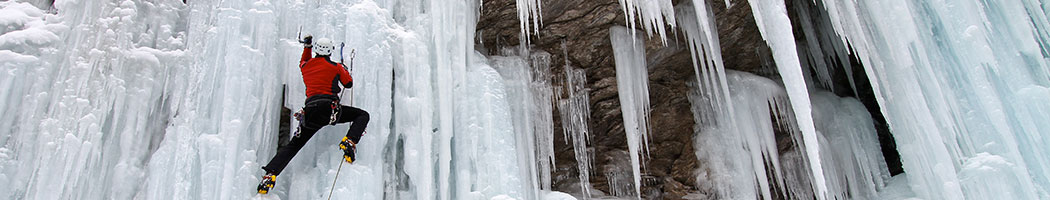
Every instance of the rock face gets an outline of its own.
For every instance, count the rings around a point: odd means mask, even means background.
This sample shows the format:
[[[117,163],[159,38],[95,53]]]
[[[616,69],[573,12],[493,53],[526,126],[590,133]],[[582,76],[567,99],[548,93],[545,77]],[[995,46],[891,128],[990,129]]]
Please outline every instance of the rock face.
[[[551,63],[554,80],[565,80],[562,66],[567,65],[586,70],[591,110],[589,150],[593,158],[590,180],[593,187],[592,193],[612,195],[616,191],[610,183],[625,167],[621,163],[629,163],[626,140],[618,95],[613,54],[608,29],[614,26],[625,26],[624,14],[617,0],[559,0],[555,1],[542,1],[542,24],[538,34],[530,36],[532,49],[552,53]],[[642,197],[646,199],[681,199],[690,194],[708,193],[697,188],[695,172],[698,166],[693,144],[694,122],[687,97],[690,81],[696,81],[688,49],[684,44],[683,32],[670,34],[668,45],[663,45],[658,38],[650,38],[645,41],[650,80],[651,120],[650,156],[645,162],[643,172]],[[769,68],[771,60],[768,50],[758,31],[746,0],[733,0],[728,9],[723,0],[709,0],[716,17],[726,68],[775,77],[775,71]],[[502,48],[519,46],[520,32],[514,0],[485,0],[478,25],[478,48],[485,53],[495,56]],[[556,167],[552,175],[554,190],[580,193],[575,158],[571,144],[562,137],[560,120],[555,113],[555,143]],[[676,0],[675,5],[687,2]]]

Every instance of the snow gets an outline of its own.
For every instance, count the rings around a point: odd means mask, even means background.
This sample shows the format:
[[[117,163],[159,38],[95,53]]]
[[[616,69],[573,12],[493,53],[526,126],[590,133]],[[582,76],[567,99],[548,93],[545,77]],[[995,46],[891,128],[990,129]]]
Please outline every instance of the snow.
[[[565,193],[554,191],[552,191],[545,194],[544,199],[549,200],[576,200],[577,198]]]
[[[31,22],[40,20],[40,18],[44,15],[43,11],[28,3],[23,2],[7,1],[0,4],[4,8],[0,8],[0,25],[7,27],[12,26],[23,26]]]
[[[0,58],[3,58],[3,62],[7,67],[11,67],[11,70],[17,70],[12,68],[14,68],[16,63],[30,63],[39,61],[40,60],[36,57],[28,55],[25,55],[7,50],[0,50]],[[10,73],[7,75],[15,75]]]

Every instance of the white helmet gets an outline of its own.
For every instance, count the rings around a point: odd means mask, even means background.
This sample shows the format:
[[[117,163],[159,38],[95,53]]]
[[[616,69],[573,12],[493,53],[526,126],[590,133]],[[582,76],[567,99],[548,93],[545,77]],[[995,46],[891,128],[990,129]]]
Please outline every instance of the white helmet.
[[[331,54],[334,49],[334,46],[333,41],[327,38],[321,38],[313,42],[313,49],[312,47],[313,52],[320,56],[327,56],[331,55]]]

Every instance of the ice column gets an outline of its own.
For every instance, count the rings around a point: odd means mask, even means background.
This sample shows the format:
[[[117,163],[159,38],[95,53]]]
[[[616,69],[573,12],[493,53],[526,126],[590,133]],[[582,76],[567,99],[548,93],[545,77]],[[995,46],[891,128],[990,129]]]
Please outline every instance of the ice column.
[[[820,149],[811,113],[811,103],[798,55],[790,21],[788,17],[784,0],[749,0],[760,32],[772,50],[774,59],[787,91],[794,113],[797,124],[803,136],[802,141],[814,178],[814,189],[818,199],[824,199],[827,190],[820,157]]]
[[[561,119],[563,130],[564,138],[568,139],[571,138],[575,157],[577,162],[578,176],[583,197],[590,198],[590,178],[591,157],[587,147],[589,140],[589,128],[588,124],[590,117],[589,91],[586,87],[587,82],[585,70],[571,67],[567,62],[564,66],[565,76],[564,89],[558,102],[558,107]]]
[[[528,107],[529,123],[532,127],[525,127],[525,131],[531,131],[531,133],[524,136],[535,139],[530,143],[522,146],[530,146],[535,149],[535,155],[531,155],[535,161],[530,163],[537,163],[539,177],[541,185],[536,189],[551,190],[551,176],[555,165],[554,150],[554,141],[553,118],[554,94],[551,83],[550,60],[551,55],[547,52],[537,51],[528,54],[528,59],[529,67],[527,72],[531,78],[527,85],[528,93],[531,97],[526,99]],[[536,168],[530,171],[537,171]]]
[[[462,103],[457,105],[457,118],[463,121],[457,122],[457,133],[453,139],[455,176],[454,185],[454,199],[489,199],[499,196],[521,199],[534,194],[526,194],[532,185],[526,183],[529,174],[518,169],[523,166],[528,167],[532,166],[519,164],[517,155],[523,150],[518,149],[508,100],[508,96],[503,84],[503,80],[499,73],[488,65],[485,58],[477,53],[468,69],[464,87],[466,92],[456,98]]]
[[[474,51],[474,34],[477,17],[477,1],[455,1],[449,2],[433,1],[429,2],[427,14],[431,18],[430,29],[430,37],[431,41],[429,48],[436,50],[431,53],[435,78],[436,102],[435,119],[437,123],[436,130],[437,180],[436,199],[452,199],[453,181],[452,161],[453,157],[452,148],[452,138],[458,131],[455,127],[457,121],[455,117],[456,101],[456,95],[462,92],[462,88],[457,88],[466,77],[466,70]]]
[[[553,150],[552,91],[549,74],[549,53],[538,51],[529,53],[527,59],[518,54],[517,48],[508,48],[501,51],[507,56],[489,56],[490,63],[501,75],[506,88],[509,105],[526,105],[524,106],[509,106],[516,136],[519,162],[533,164],[523,164],[522,171],[532,188],[548,190],[551,188],[551,173],[554,165]],[[537,193],[528,193],[532,195],[540,195]]]
[[[394,131],[399,139],[403,141],[403,147],[401,151],[402,169],[404,175],[399,182],[390,182],[386,184],[400,184],[406,182],[411,186],[389,195],[393,198],[406,199],[436,199],[437,188],[436,167],[437,116],[433,114],[437,112],[436,97],[436,84],[434,80],[435,64],[431,62],[431,48],[420,48],[430,45],[430,18],[417,8],[423,8],[421,1],[405,1],[406,6],[394,10],[394,15],[403,17],[400,21],[405,25],[404,30],[396,35],[399,42],[393,42],[394,76]]]
[[[648,85],[648,75],[646,61],[645,50],[641,40],[631,34],[627,27],[611,27],[610,32],[610,37],[613,45],[616,64],[617,85],[621,107],[624,119],[624,124],[633,171],[635,194],[640,199],[641,177],[641,163],[640,154],[648,155],[647,150],[650,115]]]

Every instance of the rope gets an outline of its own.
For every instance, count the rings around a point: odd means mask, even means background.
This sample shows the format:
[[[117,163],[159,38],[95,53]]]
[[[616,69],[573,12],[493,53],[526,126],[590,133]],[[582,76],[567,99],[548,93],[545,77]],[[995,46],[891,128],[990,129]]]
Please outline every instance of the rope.
[[[328,200],[331,200],[332,196],[333,196],[334,188],[338,180],[339,175],[342,167],[345,162],[342,158],[340,160],[340,164],[337,170],[332,186],[330,187],[330,191],[329,195]],[[350,59],[350,68],[349,73],[352,78],[353,66],[353,59],[355,56],[355,51],[353,48],[352,51]],[[353,92],[355,88],[351,87],[350,91],[350,95],[349,104],[352,105],[353,101],[354,94]],[[342,95],[346,93],[341,93],[340,95],[340,99],[342,99]],[[340,55],[341,57],[342,55],[342,48],[341,46]]]
[[[334,189],[334,187],[338,179],[339,173],[341,170],[342,164],[343,166],[344,161],[340,160],[340,164],[336,174],[335,179],[331,187],[329,195],[328,200],[331,200]]]

